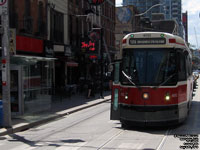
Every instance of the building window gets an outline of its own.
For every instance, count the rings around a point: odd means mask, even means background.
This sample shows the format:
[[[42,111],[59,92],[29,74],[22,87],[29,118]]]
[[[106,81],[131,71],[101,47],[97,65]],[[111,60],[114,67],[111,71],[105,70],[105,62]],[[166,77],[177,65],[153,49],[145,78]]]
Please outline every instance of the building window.
[[[63,43],[64,41],[64,15],[61,13],[53,9],[51,9],[50,14],[51,14],[50,17],[50,39],[55,42],[59,43]]]
[[[80,1],[81,0],[76,0],[76,5],[79,5]]]
[[[39,2],[38,11],[38,31],[35,33],[38,35],[45,35],[46,31],[45,33],[46,30],[45,28],[44,15],[43,10],[44,12],[44,7],[43,2]]]
[[[31,33],[32,33],[33,25],[33,20],[31,16],[31,10],[30,12],[31,8],[31,4],[30,0],[25,0],[25,7],[24,18],[22,22],[23,23],[23,27],[22,32]]]
[[[10,2],[9,0],[9,20],[10,28],[16,28],[17,30],[18,26],[18,14],[16,13],[15,4],[15,0],[11,0]]]

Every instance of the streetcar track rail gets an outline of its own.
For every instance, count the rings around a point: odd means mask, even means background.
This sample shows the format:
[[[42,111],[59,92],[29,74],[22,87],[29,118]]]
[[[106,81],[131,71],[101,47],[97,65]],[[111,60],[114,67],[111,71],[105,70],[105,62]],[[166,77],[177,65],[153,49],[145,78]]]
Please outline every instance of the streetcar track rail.
[[[169,129],[171,130],[168,129],[165,134],[160,143],[156,149],[157,150],[162,150],[162,149],[164,145],[167,140],[168,136],[171,132],[173,130]]]

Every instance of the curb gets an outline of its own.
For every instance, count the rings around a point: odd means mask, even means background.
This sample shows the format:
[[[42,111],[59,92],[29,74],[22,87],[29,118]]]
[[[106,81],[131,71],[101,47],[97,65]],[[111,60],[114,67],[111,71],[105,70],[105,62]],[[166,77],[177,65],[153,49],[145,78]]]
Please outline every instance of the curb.
[[[39,120],[33,122],[16,125],[15,125],[11,128],[6,128],[8,129],[4,128],[0,129],[0,136],[8,135],[9,134],[13,134],[17,132],[23,131],[29,129],[33,127],[47,123],[51,121],[53,121],[64,116],[77,112],[90,107],[95,106],[108,101],[111,99],[109,98],[110,99],[106,99],[99,101],[89,104],[77,106],[73,108],[70,108],[68,112],[67,110],[63,113],[61,112],[60,114],[58,111],[58,114],[54,116],[52,116]]]

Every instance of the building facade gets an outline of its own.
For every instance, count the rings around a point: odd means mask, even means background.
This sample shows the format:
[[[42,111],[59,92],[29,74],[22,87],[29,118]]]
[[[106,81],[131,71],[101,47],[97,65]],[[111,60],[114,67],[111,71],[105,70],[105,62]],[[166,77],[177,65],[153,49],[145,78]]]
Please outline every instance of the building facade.
[[[182,21],[185,31],[185,39],[188,44],[188,15],[187,11],[184,13],[182,13]]]
[[[121,43],[124,36],[129,33],[133,32],[137,32],[141,30],[140,17],[136,17],[135,14],[138,14],[138,12],[135,6],[131,5],[127,6],[117,7],[115,8],[116,14],[116,19],[115,17],[116,22],[115,29],[115,45],[117,52],[116,59],[119,59],[120,53]]]
[[[77,67],[69,67],[68,74],[71,74],[71,79],[70,83],[75,84],[82,89],[83,84],[86,84],[89,80],[93,80],[98,81],[100,77],[99,77],[101,58],[101,51],[103,54],[104,72],[106,72],[106,66],[113,57],[114,59],[115,48],[114,43],[115,39],[114,35],[115,17],[115,0],[107,0],[102,4],[97,6],[91,5],[85,0],[78,1],[76,0],[70,0],[68,9],[69,19],[69,40],[71,48],[74,58],[78,65]],[[97,33],[96,40],[94,41],[90,38]],[[102,29],[103,38],[101,39],[97,38],[101,36],[101,27]],[[95,68],[95,70],[91,71],[92,68]],[[70,78],[70,75],[67,77]]]
[[[10,51],[10,68],[11,98],[11,110],[13,115],[21,115],[25,113],[33,113],[39,111],[43,111],[51,108],[51,104],[52,86],[54,83],[54,60],[53,51],[49,49],[47,54],[46,50],[49,46],[46,41],[48,40],[47,31],[47,12],[48,0],[21,0],[17,2],[14,0],[9,0],[9,15],[10,37],[10,45],[9,43]]]
[[[154,5],[159,4],[163,4],[159,6],[157,6],[153,8],[143,15],[143,16],[148,17],[151,19],[152,19],[152,14],[159,13],[163,13],[164,15],[164,19],[167,20],[176,20],[176,21],[178,24],[178,35],[182,37],[184,37],[184,28],[182,22],[182,0],[123,0],[123,6],[132,5],[136,6],[140,13],[146,12],[146,11]]]
[[[162,3],[161,2],[161,0],[123,0],[123,6],[133,5],[136,6],[137,10],[138,8],[139,13],[141,13],[145,12],[154,5]],[[149,17],[151,20],[151,14],[154,13],[160,13],[161,11],[161,6],[157,6],[155,7],[147,12],[147,13],[144,14],[145,17]]]

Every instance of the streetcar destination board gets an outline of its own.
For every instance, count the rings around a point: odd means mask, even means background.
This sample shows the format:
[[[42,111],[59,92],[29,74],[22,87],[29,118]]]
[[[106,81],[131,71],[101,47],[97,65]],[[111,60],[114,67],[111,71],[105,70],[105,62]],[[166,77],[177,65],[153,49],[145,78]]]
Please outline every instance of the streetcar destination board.
[[[129,40],[129,44],[132,45],[147,45],[162,44],[166,44],[166,39],[162,38],[144,38],[146,39],[142,38],[130,38]]]

